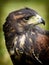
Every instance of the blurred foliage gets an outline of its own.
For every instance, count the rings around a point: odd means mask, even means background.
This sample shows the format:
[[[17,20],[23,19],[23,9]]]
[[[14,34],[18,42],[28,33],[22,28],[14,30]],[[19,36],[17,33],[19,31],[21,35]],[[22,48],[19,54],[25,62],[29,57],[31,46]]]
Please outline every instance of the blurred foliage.
[[[0,0],[0,65],[12,65],[12,62],[6,48],[4,36],[3,30],[2,30],[4,22],[6,21],[6,18],[10,12],[20,9],[25,7],[29,7],[35,10],[42,16],[46,23],[46,25],[45,26],[41,25],[41,27],[47,30],[49,30],[49,4],[48,0]]]

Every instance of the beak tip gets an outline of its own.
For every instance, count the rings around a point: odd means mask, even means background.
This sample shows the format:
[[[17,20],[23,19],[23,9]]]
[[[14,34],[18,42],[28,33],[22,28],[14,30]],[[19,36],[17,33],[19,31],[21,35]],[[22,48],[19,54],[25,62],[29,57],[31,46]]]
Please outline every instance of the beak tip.
[[[45,22],[41,22],[43,23],[44,26],[45,24]]]
[[[44,22],[43,18],[41,23],[44,25],[45,25],[45,20]]]

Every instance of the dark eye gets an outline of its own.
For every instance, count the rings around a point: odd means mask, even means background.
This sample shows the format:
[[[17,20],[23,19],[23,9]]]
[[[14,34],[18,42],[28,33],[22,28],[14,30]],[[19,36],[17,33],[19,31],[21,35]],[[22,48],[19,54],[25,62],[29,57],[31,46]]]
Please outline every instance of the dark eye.
[[[23,19],[28,20],[29,20],[29,17],[26,17]]]

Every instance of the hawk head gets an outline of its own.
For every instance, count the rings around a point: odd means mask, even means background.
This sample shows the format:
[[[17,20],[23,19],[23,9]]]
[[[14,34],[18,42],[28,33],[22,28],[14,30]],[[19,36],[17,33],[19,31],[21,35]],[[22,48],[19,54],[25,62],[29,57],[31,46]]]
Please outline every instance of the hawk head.
[[[25,28],[29,28],[31,23],[32,26],[34,21],[35,22],[37,22],[33,25],[44,24],[45,26],[45,21],[43,20],[41,16],[39,16],[39,14],[35,11],[33,9],[27,8],[23,8],[25,9],[21,9],[13,12],[9,14],[3,27],[5,29],[3,29],[9,37],[9,34],[10,36],[12,32],[13,34],[16,33],[20,34],[20,33],[25,32],[23,31],[27,29]]]

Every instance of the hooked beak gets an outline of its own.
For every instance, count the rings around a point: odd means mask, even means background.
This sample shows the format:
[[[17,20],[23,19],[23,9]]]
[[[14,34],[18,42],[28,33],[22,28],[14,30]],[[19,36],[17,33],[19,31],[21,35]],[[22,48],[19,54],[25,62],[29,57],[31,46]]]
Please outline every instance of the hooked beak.
[[[42,18],[38,20],[37,23],[33,24],[36,25],[41,24],[45,25],[45,22]]]
[[[41,21],[41,23],[44,25],[45,25],[45,21],[41,18],[42,23]]]
[[[28,20],[27,24],[32,24],[36,25],[41,24],[45,25],[45,22],[42,18],[42,17],[37,14],[36,15],[32,17]]]
[[[41,16],[37,15],[36,14],[35,18],[37,22],[37,23],[34,24],[36,25],[41,24],[45,25],[45,21],[43,20]]]

